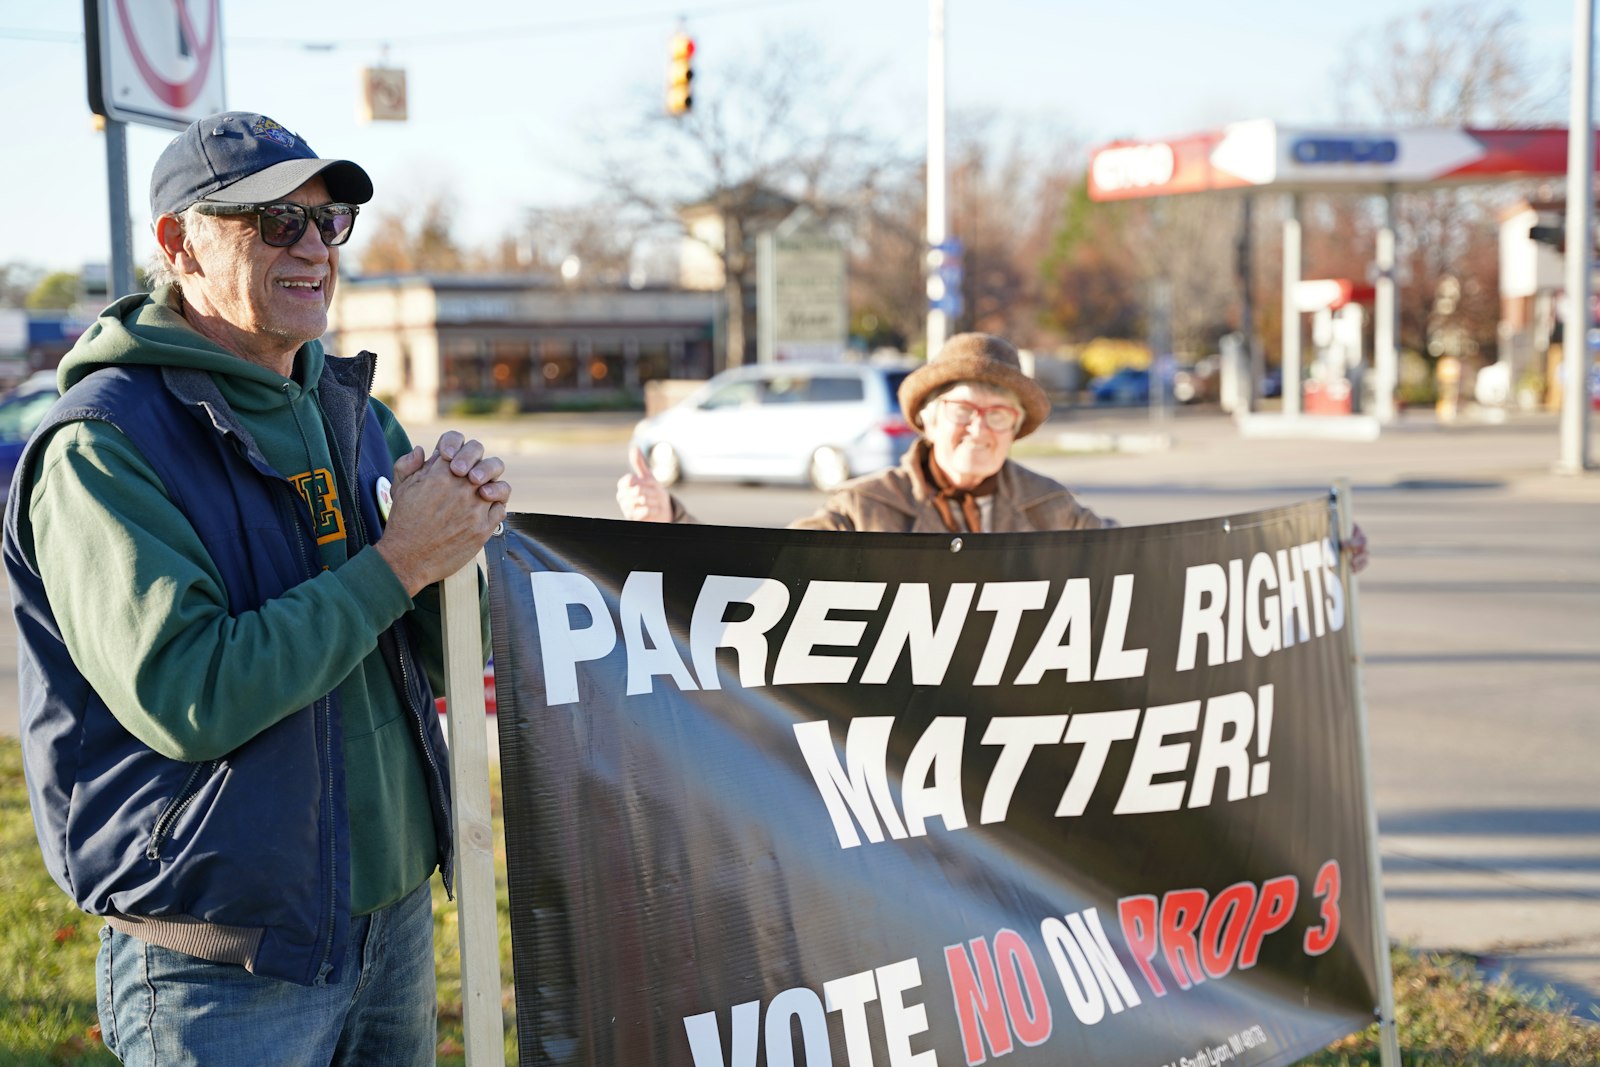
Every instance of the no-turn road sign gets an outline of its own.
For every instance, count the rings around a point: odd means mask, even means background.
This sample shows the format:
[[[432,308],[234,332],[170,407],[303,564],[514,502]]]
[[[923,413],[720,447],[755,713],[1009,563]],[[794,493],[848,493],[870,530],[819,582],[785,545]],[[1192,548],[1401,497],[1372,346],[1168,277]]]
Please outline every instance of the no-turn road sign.
[[[182,129],[196,119],[225,110],[220,0],[84,0],[89,102],[92,111],[113,120]]]

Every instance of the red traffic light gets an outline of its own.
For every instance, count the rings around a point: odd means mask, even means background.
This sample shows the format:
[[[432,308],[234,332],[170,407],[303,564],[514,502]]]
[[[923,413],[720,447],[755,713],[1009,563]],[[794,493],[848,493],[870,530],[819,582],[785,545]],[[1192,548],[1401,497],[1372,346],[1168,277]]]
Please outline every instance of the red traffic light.
[[[692,62],[695,51],[695,42],[688,34],[680,32],[674,35],[671,42],[668,72],[666,106],[670,115],[681,115],[691,110],[693,101],[692,90],[693,68]]]

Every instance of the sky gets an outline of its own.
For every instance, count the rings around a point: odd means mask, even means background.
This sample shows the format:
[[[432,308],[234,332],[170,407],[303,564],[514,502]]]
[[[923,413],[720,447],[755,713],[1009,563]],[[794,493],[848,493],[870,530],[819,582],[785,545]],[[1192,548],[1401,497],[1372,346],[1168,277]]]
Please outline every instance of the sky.
[[[375,208],[447,196],[455,206],[456,236],[465,244],[489,246],[529,208],[570,205],[596,197],[594,137],[616,136],[662,98],[669,39],[681,21],[696,40],[696,97],[715,93],[728,68],[802,36],[817,42],[827,60],[816,73],[822,91],[846,85],[864,123],[890,133],[911,153],[926,145],[928,0],[688,0],[674,8],[653,0],[471,0],[425,5],[386,0],[222,0],[226,107],[263,112],[302,135],[321,155],[355,159],[370,172],[377,190]],[[1355,54],[1382,47],[1388,21],[1431,5],[1425,0],[1235,0],[1209,5],[1187,0],[945,0],[948,104],[952,115],[992,115],[998,127],[1090,146],[1119,137],[1161,138],[1260,117],[1303,126],[1341,120],[1338,88]],[[0,261],[73,271],[109,260],[109,201],[105,147],[88,107],[81,4],[72,0],[0,0],[0,95],[7,128],[0,144],[0,196],[7,209],[0,235]],[[1574,0],[1522,0],[1511,5],[1521,19],[1527,52],[1540,67],[1563,71],[1570,62]],[[136,262],[150,256],[148,186],[152,165],[174,130],[128,125],[129,206]],[[358,115],[361,70],[372,65],[405,69],[411,118],[405,123],[366,123]]]

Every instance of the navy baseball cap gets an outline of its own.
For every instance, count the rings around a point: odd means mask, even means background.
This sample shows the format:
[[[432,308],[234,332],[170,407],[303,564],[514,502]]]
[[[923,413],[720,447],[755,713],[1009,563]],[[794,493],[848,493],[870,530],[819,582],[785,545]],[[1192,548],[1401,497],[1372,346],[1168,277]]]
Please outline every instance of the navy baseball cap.
[[[151,184],[152,218],[178,213],[200,200],[253,204],[277,202],[315,176],[321,175],[334,202],[361,204],[370,200],[374,190],[368,174],[352,161],[319,158],[303,139],[265,115],[238,111],[222,113],[195,121],[165,148],[153,169]]]

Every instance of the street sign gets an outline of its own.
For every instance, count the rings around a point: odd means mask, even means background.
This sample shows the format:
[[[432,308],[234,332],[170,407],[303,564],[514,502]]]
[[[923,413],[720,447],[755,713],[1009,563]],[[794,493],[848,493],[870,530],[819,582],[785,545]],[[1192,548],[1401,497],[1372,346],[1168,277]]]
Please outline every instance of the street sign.
[[[89,104],[93,112],[115,121],[182,129],[198,118],[225,110],[220,0],[84,0]]]
[[[838,359],[849,339],[847,249],[832,231],[803,207],[758,239],[758,357],[759,361],[809,359],[823,361]]]
[[[371,67],[362,69],[363,90],[359,116],[363,121],[405,121],[407,117],[407,99],[405,70],[397,68]]]

